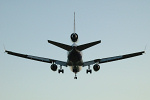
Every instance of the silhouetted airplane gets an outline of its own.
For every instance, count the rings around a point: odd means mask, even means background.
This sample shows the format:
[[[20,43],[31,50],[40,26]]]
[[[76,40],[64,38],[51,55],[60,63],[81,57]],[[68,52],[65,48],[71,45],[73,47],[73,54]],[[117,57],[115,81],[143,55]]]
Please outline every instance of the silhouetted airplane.
[[[101,40],[85,44],[77,46],[76,43],[78,39],[78,36],[76,32],[75,34],[75,12],[74,15],[74,33],[71,34],[71,37],[70,37],[73,43],[73,45],[71,46],[64,44],[56,42],[49,40],[47,41],[50,43],[63,49],[68,51],[68,58],[67,62],[57,60],[46,58],[40,57],[29,55],[17,53],[10,51],[5,50],[5,52],[11,55],[12,55],[33,60],[49,63],[51,63],[51,70],[56,71],[57,69],[57,65],[60,65],[60,69],[58,71],[59,74],[60,72],[64,73],[64,69],[63,71],[62,66],[70,66],[73,73],[74,71],[75,75],[74,79],[78,79],[77,78],[76,74],[80,71],[82,67],[88,66],[88,70],[87,68],[86,73],[92,73],[92,70],[90,69],[90,65],[93,65],[93,69],[94,71],[98,71],[100,69],[100,65],[98,64],[105,63],[113,61],[120,60],[141,55],[145,52],[143,51],[134,53],[123,55],[111,57],[99,59],[95,59],[90,61],[83,62],[81,52],[82,51],[86,49],[99,43],[101,43]]]

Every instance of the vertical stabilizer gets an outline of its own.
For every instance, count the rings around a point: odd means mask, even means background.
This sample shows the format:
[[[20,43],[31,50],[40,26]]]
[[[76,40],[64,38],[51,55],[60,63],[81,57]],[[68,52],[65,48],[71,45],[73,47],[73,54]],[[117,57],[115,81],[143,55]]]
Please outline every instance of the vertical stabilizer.
[[[74,33],[72,33],[70,37],[71,37],[72,42],[77,42],[78,38],[77,32],[76,34],[75,31],[75,11],[74,13]]]
[[[75,11],[74,13],[74,34],[75,32]]]

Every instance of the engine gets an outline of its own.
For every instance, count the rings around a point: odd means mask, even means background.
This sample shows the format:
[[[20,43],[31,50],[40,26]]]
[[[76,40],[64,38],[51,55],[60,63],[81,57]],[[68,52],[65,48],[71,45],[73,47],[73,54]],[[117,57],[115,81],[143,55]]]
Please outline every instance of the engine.
[[[76,33],[72,33],[70,37],[71,37],[72,42],[77,42],[78,38],[78,35]]]
[[[57,65],[56,64],[52,64],[51,66],[51,70],[56,71],[57,69]]]
[[[100,68],[101,67],[97,64],[96,63],[93,67],[94,71],[98,71]]]

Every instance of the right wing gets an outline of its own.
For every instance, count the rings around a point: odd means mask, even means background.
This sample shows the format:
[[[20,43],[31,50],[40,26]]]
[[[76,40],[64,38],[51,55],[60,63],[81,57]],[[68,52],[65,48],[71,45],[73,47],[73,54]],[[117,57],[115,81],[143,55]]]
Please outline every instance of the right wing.
[[[5,51],[7,54],[15,56],[24,58],[38,61],[49,63],[55,63],[62,66],[66,66],[67,68],[67,63],[62,61],[52,59],[40,57],[30,55],[22,54],[10,51],[5,50]]]
[[[97,63],[97,64],[110,62],[118,60],[120,60],[128,58],[137,56],[141,55],[146,51],[140,51],[142,52],[138,52],[124,55],[117,56],[105,58],[92,60],[90,61],[84,62],[83,66],[87,66]]]

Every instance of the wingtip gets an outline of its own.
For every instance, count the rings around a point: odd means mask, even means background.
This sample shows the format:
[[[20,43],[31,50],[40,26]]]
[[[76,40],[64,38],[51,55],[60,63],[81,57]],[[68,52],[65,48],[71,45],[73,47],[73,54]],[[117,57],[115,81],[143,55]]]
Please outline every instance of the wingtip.
[[[101,40],[98,40],[97,43],[101,43]]]
[[[101,44],[101,40],[99,40],[100,42]]]
[[[51,40],[47,40],[49,44],[50,41]]]
[[[145,51],[140,51],[142,52],[138,52],[142,54],[140,55],[145,54],[147,53]]]
[[[5,50],[4,53],[8,53],[10,51]]]

